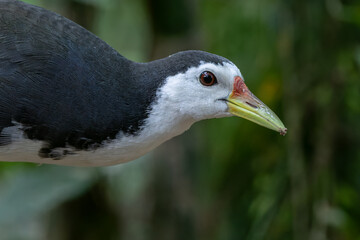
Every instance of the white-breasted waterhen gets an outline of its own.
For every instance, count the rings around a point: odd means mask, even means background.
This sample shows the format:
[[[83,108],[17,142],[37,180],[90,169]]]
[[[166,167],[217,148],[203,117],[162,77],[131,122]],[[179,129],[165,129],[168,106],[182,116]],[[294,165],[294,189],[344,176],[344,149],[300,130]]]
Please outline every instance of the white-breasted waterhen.
[[[226,117],[236,115],[244,118],[284,134],[287,130],[275,114],[249,91],[238,68],[230,61],[225,58],[202,51],[186,51],[177,53],[162,59],[146,63],[139,63],[128,60],[96,36],[68,19],[50,11],[15,0],[0,0],[0,161],[24,161],[76,166],[99,166],[115,164],[135,159],[153,149],[165,141],[184,132],[195,122],[204,119]]]

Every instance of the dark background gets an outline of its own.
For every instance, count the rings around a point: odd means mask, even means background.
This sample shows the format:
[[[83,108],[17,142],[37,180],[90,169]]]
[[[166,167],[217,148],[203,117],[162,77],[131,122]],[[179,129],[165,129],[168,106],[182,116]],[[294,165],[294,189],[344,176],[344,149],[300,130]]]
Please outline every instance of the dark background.
[[[32,3],[64,15],[95,33],[126,57],[136,61],[149,61],[186,49],[200,49],[221,55],[231,60],[240,68],[250,89],[279,115],[289,130],[285,137],[247,121],[237,118],[207,120],[196,124],[186,133],[166,143],[148,155],[132,162],[116,166],[100,168],[77,168],[18,163],[0,163],[0,240],[122,239],[141,240],[153,239],[246,240],[277,239],[292,240],[349,240],[360,239],[360,2],[355,0],[151,0],[27,0]]]

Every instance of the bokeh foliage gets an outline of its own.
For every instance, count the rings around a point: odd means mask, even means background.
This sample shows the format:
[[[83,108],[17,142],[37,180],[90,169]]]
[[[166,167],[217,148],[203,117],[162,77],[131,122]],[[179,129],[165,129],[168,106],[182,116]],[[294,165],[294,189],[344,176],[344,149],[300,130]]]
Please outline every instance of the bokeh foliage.
[[[290,132],[284,137],[239,118],[213,119],[195,124],[188,132],[166,143],[145,157],[129,163],[105,168],[76,168],[16,163],[0,163],[0,239],[37,239],[222,239],[244,239],[251,240],[270,239],[319,240],[326,239],[347,240],[360,239],[360,2],[355,0],[225,0],[102,0],[28,0],[28,2],[53,10],[70,18],[94,32],[125,56],[135,61],[146,61],[162,57],[183,49],[201,49],[227,57],[240,67],[250,89],[282,118]]]

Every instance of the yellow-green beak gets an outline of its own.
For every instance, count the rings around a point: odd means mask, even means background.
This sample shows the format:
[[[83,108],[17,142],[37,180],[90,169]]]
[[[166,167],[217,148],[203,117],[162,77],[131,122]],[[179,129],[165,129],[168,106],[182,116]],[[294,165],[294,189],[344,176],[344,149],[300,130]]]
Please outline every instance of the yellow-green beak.
[[[272,110],[263,103],[254,95],[250,91],[245,84],[243,80],[240,76],[236,76],[234,80],[234,86],[232,92],[226,100],[228,105],[229,110],[228,111],[234,115],[241,117],[256,123],[267,128],[277,131],[282,135],[286,134],[287,130],[282,122],[276,115]]]

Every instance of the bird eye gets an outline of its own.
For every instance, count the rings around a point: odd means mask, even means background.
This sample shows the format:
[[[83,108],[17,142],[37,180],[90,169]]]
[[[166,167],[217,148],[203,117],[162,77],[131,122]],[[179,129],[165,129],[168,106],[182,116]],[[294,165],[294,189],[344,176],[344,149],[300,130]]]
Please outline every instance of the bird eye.
[[[217,80],[214,74],[213,73],[208,71],[205,71],[200,74],[200,81],[202,85],[207,86],[211,86],[217,83]]]

